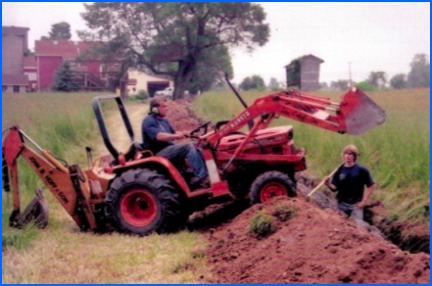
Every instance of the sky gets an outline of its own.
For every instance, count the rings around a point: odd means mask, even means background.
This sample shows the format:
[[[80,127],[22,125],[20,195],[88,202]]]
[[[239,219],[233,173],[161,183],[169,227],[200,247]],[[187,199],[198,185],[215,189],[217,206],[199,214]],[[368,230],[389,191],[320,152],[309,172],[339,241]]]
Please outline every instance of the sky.
[[[285,81],[285,66],[300,56],[312,54],[324,60],[321,66],[320,81],[329,83],[341,79],[349,80],[350,75],[353,81],[364,81],[372,71],[385,71],[389,79],[397,73],[407,74],[410,70],[410,64],[415,54],[423,53],[430,56],[430,2],[405,3],[395,2],[366,2],[362,3],[344,2],[258,2],[265,10],[271,33],[269,41],[262,47],[258,47],[250,54],[245,49],[237,48],[231,51],[234,74],[234,82],[239,83],[247,76],[260,75],[267,84],[272,76],[281,82]],[[2,2],[2,26],[12,26],[29,27],[29,48],[34,50],[34,41],[43,36],[47,36],[53,24],[64,21],[71,25],[72,40],[79,40],[76,31],[87,28],[79,13],[86,11],[83,2]]]

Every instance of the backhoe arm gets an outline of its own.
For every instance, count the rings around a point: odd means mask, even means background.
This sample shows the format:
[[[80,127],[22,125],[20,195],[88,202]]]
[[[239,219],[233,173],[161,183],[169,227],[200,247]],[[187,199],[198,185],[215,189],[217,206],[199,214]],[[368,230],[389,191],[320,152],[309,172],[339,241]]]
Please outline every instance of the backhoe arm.
[[[96,228],[96,220],[89,204],[90,194],[90,190],[88,182],[85,176],[76,165],[67,167],[62,164],[47,151],[42,149],[23,132],[16,127],[11,127],[3,141],[2,150],[5,164],[7,165],[12,192],[13,202],[13,212],[11,216],[11,226],[18,220],[21,212],[20,194],[18,176],[18,158],[22,156],[25,160],[70,215],[79,227],[83,230]],[[37,148],[38,152],[26,145],[26,141],[31,143]]]

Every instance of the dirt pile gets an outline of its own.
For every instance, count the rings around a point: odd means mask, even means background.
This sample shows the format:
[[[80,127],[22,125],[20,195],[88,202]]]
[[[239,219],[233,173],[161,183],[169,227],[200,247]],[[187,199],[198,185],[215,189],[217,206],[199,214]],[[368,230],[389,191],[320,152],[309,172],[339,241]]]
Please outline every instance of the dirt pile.
[[[290,199],[286,198],[280,198],[262,205],[256,205],[246,210],[227,224],[214,228],[209,235],[210,245],[208,252],[209,260],[214,266],[215,279],[211,283],[365,283],[429,283],[429,255],[423,253],[413,254],[401,251],[398,247],[357,225],[355,221],[343,217],[338,213],[330,209],[322,210],[301,198]],[[260,237],[249,231],[255,216],[264,214],[270,216],[275,227],[275,232],[265,237]],[[285,221],[277,218],[277,214],[284,210],[295,210],[291,218]]]
[[[190,131],[194,129],[204,122],[196,116],[193,112],[191,108],[191,103],[186,100],[179,100],[175,101],[168,101],[168,109],[169,111],[166,118],[167,118],[175,129],[179,131]]]
[[[190,220],[189,228],[208,234],[210,243],[207,255],[213,268],[214,277],[212,281],[202,281],[208,283],[380,283],[429,283],[430,268],[429,255],[424,253],[412,254],[404,251],[381,236],[391,237],[395,232],[389,227],[389,233],[382,234],[377,228],[367,225],[358,226],[355,221],[342,217],[335,209],[335,202],[323,192],[316,192],[311,201],[300,198],[293,199],[281,198],[265,204],[251,207],[247,204],[239,202],[210,206],[202,212],[194,214]],[[203,122],[194,115],[187,101],[170,102],[168,118],[176,130],[192,130]],[[265,237],[258,237],[248,230],[256,216],[264,214],[271,217],[275,232]],[[317,182],[306,173],[298,178],[298,193],[307,194]],[[377,226],[386,215],[382,205],[372,209],[370,221]],[[282,210],[294,210],[292,217],[285,221],[277,218]],[[429,248],[429,234],[425,233],[425,241],[419,249]],[[418,241],[418,235],[414,240]]]

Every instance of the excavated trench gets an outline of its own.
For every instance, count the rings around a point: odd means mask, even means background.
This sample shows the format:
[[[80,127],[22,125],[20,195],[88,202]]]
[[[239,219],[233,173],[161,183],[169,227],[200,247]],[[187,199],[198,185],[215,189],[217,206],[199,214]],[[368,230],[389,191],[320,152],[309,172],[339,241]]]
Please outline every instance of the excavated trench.
[[[385,207],[380,201],[374,201],[365,207],[364,214],[364,218],[367,223],[374,228],[374,230],[379,232],[381,236],[397,246],[404,251],[408,251],[411,253],[417,253],[422,252],[428,254],[430,253],[430,240],[429,227],[426,225],[418,225],[407,222],[402,223],[388,219]],[[319,207],[322,209],[330,208],[328,209],[336,210],[336,203],[328,191],[314,193],[311,200]],[[300,184],[299,187],[300,191],[306,194],[315,187],[317,180],[312,178],[306,174],[300,174],[299,179]]]

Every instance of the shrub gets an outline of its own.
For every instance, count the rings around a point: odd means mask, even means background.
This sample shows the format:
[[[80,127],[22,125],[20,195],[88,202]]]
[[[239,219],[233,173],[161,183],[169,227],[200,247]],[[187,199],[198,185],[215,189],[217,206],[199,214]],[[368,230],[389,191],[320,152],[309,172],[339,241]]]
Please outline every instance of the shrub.
[[[249,228],[249,232],[259,237],[264,237],[269,235],[275,232],[276,228],[273,223],[273,218],[269,215],[263,212],[258,212],[254,217],[251,222]]]
[[[277,205],[272,215],[280,220],[284,222],[290,219],[296,214],[297,210],[297,208],[291,205],[287,205],[286,204],[282,205]]]
[[[148,91],[143,90],[139,90],[136,96],[135,95],[136,99],[142,100],[146,100],[149,96],[147,92]]]

